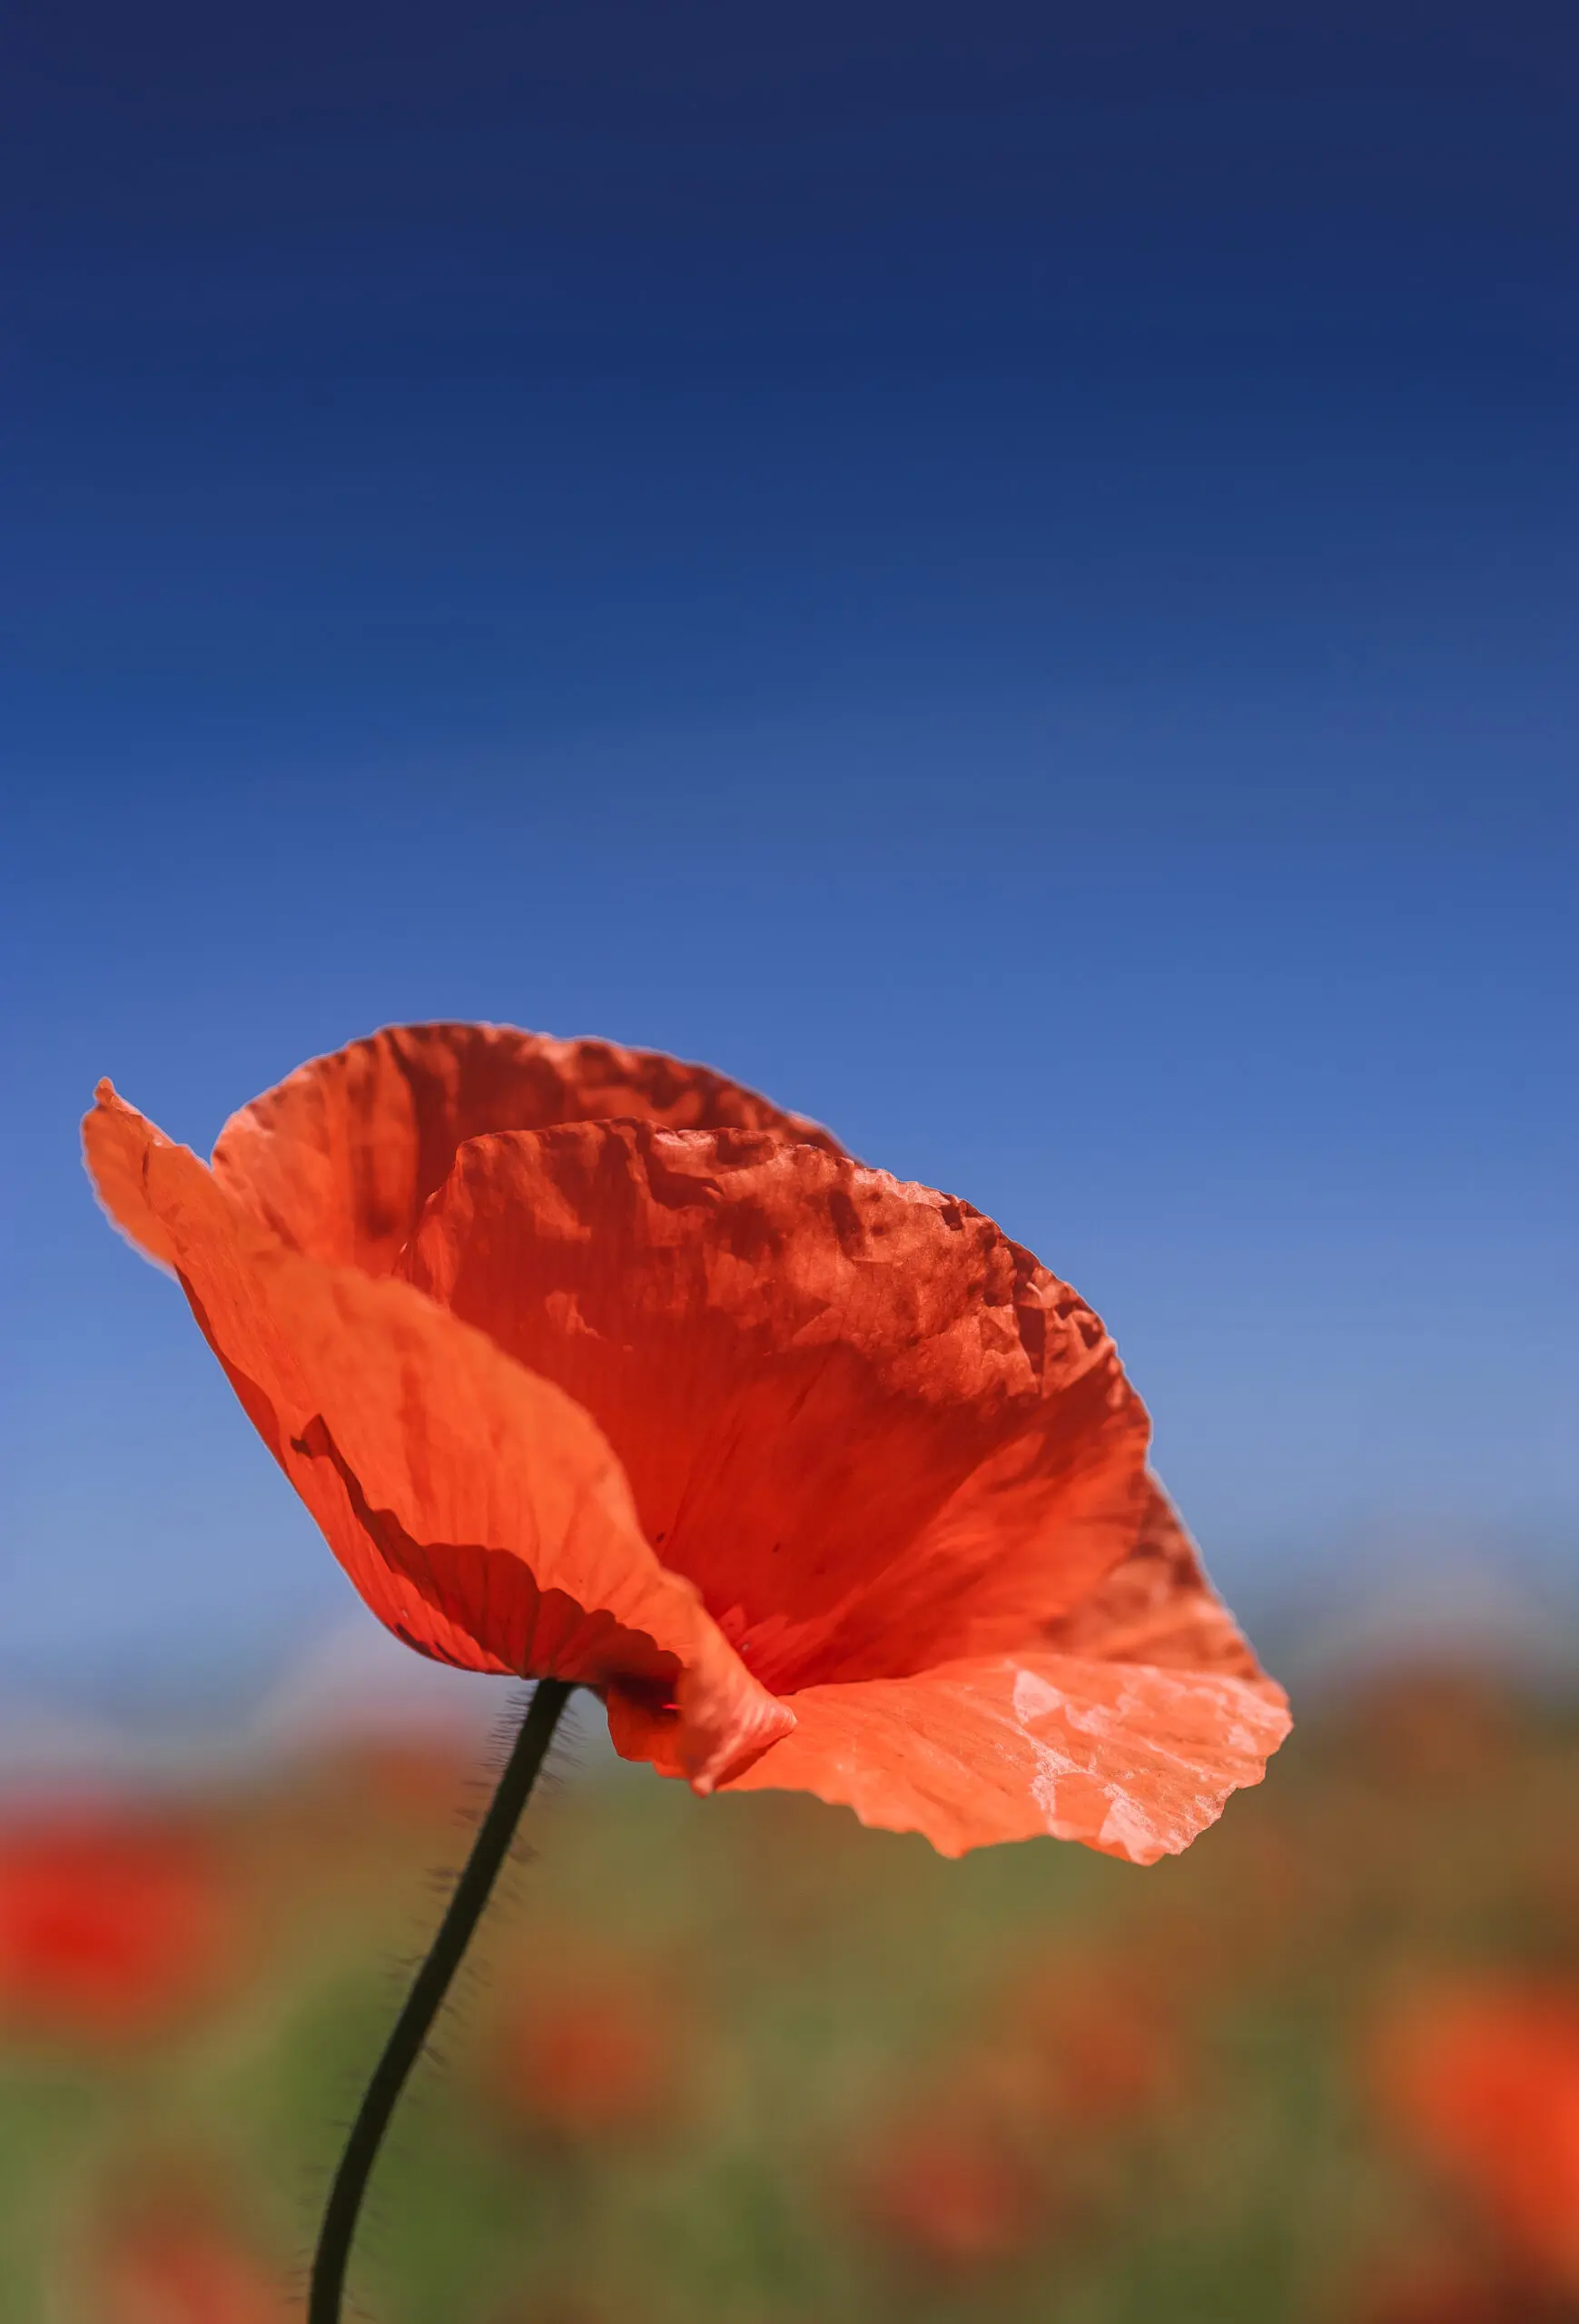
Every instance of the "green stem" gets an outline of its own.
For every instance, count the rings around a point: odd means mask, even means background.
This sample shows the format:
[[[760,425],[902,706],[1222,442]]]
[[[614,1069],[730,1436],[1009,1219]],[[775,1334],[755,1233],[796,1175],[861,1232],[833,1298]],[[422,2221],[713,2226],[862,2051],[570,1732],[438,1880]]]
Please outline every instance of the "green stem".
[[[333,2181],[314,2260],[308,2306],[308,2324],[340,2324],[345,2277],[358,2215],[381,2142],[405,2083],[423,2047],[491,1892],[573,1687],[565,1681],[543,1679],[536,1686],[521,1728],[432,1945],[412,1985],[365,2093]]]

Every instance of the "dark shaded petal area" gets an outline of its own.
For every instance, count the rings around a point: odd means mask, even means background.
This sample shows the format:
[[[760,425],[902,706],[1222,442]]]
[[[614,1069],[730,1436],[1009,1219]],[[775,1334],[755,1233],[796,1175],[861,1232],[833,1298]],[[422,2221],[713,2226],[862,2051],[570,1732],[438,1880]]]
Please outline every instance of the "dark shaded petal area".
[[[1144,1468],[1149,1423],[1100,1323],[1079,1297],[971,1206],[813,1146],[747,1130],[678,1133],[643,1124],[605,1121],[469,1141],[397,1270],[591,1413],[623,1462],[646,1533],[669,1566],[688,1576],[753,1670],[780,1693],[819,1680],[908,1675],[946,1659],[1028,1646],[1079,1605],[1134,1548],[1152,1492]]]

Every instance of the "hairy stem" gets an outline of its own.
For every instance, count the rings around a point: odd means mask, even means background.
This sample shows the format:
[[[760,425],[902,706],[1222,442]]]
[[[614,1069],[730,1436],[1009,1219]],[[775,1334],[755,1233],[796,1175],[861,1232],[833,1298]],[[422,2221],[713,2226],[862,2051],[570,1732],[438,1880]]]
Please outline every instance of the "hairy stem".
[[[573,1687],[563,1680],[543,1679],[536,1685],[526,1717],[432,1945],[411,1987],[367,2088],[335,2175],[314,2260],[308,2306],[308,2324],[340,2324],[345,2277],[358,2216],[381,2142],[406,2081],[423,2048],[493,1887]]]

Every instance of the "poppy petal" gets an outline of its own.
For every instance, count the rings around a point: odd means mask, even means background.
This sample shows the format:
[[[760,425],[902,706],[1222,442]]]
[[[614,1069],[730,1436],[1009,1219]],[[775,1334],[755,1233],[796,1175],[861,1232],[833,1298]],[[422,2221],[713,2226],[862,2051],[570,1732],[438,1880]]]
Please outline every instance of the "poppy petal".
[[[797,1728],[728,1778],[728,1789],[795,1788],[850,1807],[868,1827],[923,1833],[943,1856],[957,1856],[977,1846],[1051,1834],[1142,1865],[1182,1850],[1219,1816],[1230,1792],[1257,1782],[1290,1724],[1281,1690],[1216,1671],[1191,1671],[1048,1654],[962,1659],[915,1678],[807,1688],[793,1697]]]
[[[1206,1576],[1196,1547],[1163,1488],[1153,1478],[1148,1479],[1148,1503],[1135,1548],[1081,1605],[1048,1627],[1047,1646],[1079,1656],[1201,1670],[1213,1669],[1260,1683],[1265,1679],[1251,1648]]]
[[[173,1267],[242,1403],[367,1603],[399,1637],[434,1658],[479,1670],[568,1679],[666,1708],[681,1769],[705,1788],[721,1769],[793,1724],[793,1715],[757,1685],[706,1615],[691,1584],[662,1567],[639,1531],[624,1472],[594,1420],[569,1397],[409,1285],[304,1258],[262,1232],[193,1154],[166,1139],[104,1083],[84,1128],[89,1167],[111,1217],[148,1255]]]
[[[629,1117],[684,1128],[735,1126],[775,1130],[839,1150],[828,1132],[707,1068],[595,1039],[561,1039],[487,1024],[436,1023],[392,1027],[307,1064],[231,1118],[213,1148],[214,1175],[275,1235],[311,1256],[379,1275],[388,1272],[431,1193],[443,1183],[462,1141],[490,1131],[537,1130],[563,1121]]]
[[[397,1270],[590,1411],[620,1455],[647,1536],[668,1565],[692,1577],[721,1627],[764,1682],[784,1694],[814,1680],[907,1674],[962,1655],[1031,1648],[1132,1551],[1149,1502],[1146,1415],[1100,1322],[1072,1292],[969,1206],[812,1146],[743,1130],[678,1133],[626,1120],[477,1138],[462,1147]]]

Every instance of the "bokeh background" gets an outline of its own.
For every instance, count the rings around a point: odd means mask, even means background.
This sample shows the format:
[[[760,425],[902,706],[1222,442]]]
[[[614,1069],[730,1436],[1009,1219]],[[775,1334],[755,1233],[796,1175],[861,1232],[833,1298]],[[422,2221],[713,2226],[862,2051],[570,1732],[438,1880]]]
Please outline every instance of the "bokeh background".
[[[5,786],[0,1753],[0,2311],[22,2324],[242,2324],[287,2311],[335,2143],[464,1830],[508,1692],[426,1670],[362,1616],[169,1288],[107,1233],[77,1167],[76,1122],[100,1074],[190,1144],[303,1058],[392,1019],[481,1016],[698,1055],[831,1124],[857,1153],[972,1198],[1094,1301],[1157,1416],[1159,1464],[1302,1718],[1268,1781],[1181,1862],[1142,1876],[1048,1844],[951,1866],[806,1802],[695,1803],[581,1737],[386,2168],[357,2288],[379,2324],[806,2324],[809,2319],[1344,2319],[1425,2324],[1571,2315],[1579,2290],[1579,1460],[1574,1456],[1572,23],[1540,6],[1163,7],[632,5],[206,10],[41,9],[10,29],[0,94]]]

